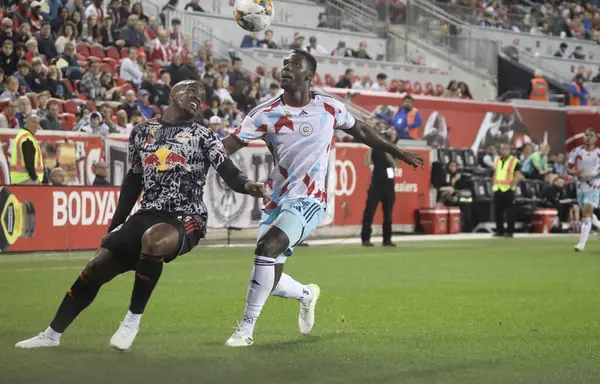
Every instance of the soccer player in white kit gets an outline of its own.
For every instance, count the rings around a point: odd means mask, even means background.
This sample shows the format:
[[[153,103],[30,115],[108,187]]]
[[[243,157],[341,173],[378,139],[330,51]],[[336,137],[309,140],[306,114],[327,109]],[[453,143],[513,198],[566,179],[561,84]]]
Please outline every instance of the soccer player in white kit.
[[[240,126],[229,136],[222,140],[227,153],[232,154],[253,140],[263,139],[273,155],[275,165],[267,184],[271,190],[270,200],[266,204],[260,224],[254,259],[254,267],[250,277],[244,316],[237,329],[224,345],[232,347],[252,346],[254,326],[269,295],[300,300],[299,326],[301,333],[308,334],[313,329],[315,308],[321,289],[315,284],[303,285],[283,272],[284,261],[292,254],[293,248],[307,237],[320,223],[324,217],[327,198],[325,182],[334,129],[341,129],[368,146],[384,151],[416,168],[423,165],[423,159],[418,155],[403,151],[363,122],[355,120],[343,103],[334,97],[311,91],[311,82],[317,68],[316,58],[304,51],[295,50],[284,59],[281,77],[283,94],[260,105],[248,114]]]
[[[585,132],[584,141],[584,145],[576,148],[569,155],[569,164],[568,172],[577,177],[577,190],[578,200],[582,213],[582,221],[580,238],[579,243],[575,246],[575,250],[579,252],[584,250],[593,222],[598,220],[594,215],[594,210],[597,208],[600,201],[600,149],[596,147],[597,135],[596,131],[592,128],[587,128]]]

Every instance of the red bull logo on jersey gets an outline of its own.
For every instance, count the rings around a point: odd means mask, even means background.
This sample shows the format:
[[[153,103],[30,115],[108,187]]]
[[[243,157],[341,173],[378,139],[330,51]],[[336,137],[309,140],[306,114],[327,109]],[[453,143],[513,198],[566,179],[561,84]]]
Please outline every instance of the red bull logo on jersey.
[[[167,148],[162,147],[157,150],[153,153],[147,156],[143,161],[146,167],[154,167],[157,171],[162,172],[166,171],[178,165],[187,168],[187,162],[185,157]]]

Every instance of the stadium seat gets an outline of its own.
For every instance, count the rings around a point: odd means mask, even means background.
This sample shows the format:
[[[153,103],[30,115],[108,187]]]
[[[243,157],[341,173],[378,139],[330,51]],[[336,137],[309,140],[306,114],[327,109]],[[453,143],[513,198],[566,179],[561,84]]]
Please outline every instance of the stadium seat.
[[[434,88],[431,82],[428,82],[425,84],[424,95],[430,96],[434,95]]]
[[[421,84],[419,83],[421,82],[416,81],[413,86],[413,91],[412,93],[416,95],[419,95],[423,93],[423,89]]]
[[[85,43],[78,43],[76,47],[76,53],[85,57],[87,57],[91,55],[89,45]]]
[[[455,155],[453,151],[453,150],[445,148],[441,148],[439,149],[438,150],[438,159],[443,166],[445,166],[452,161],[456,161]]]
[[[324,77],[324,80],[325,84],[331,87],[334,87],[336,82],[335,81],[333,77],[330,74],[326,73]]]
[[[132,90],[134,89],[132,85],[128,83],[125,83],[122,87],[122,94],[125,94],[127,91]]]
[[[30,92],[25,95],[29,98],[32,108],[32,109],[36,109],[38,108],[37,95],[36,93]]]
[[[120,55],[121,59],[122,59],[128,56],[128,48],[126,47],[122,47],[120,51]]]
[[[107,48],[106,52],[106,56],[107,58],[111,58],[115,60],[115,62],[121,59],[121,57],[116,47],[111,46]]]
[[[444,90],[445,89],[443,85],[439,84],[437,84],[435,90],[435,96],[441,96],[443,94]]]
[[[66,78],[62,80],[62,81],[66,88],[69,93],[74,94],[75,92],[74,86],[70,80],[71,79]]]
[[[92,101],[87,101],[86,106],[92,111],[96,111],[97,109],[96,104]]]
[[[493,196],[487,183],[492,183],[490,178],[473,177],[470,184],[473,201],[472,210],[472,221],[475,226],[481,223],[486,223],[494,220],[493,219],[492,201]]]
[[[104,51],[103,46],[95,44],[95,45],[92,46],[90,50],[91,55],[97,57],[101,60],[105,58],[105,54]]]
[[[66,130],[72,130],[72,129],[76,123],[76,115],[71,113],[63,113],[59,114],[58,119]]]
[[[262,66],[257,66],[255,70],[256,73],[262,76],[264,75],[265,71],[264,67]]]
[[[116,72],[115,71],[115,67],[111,65],[108,63],[102,63],[100,66],[100,71],[101,73],[106,72],[110,72],[113,76]]]
[[[79,111],[79,110],[78,106],[76,102],[72,100],[69,100],[65,102],[64,107],[64,112],[66,113],[70,113],[74,115],[77,115]]]

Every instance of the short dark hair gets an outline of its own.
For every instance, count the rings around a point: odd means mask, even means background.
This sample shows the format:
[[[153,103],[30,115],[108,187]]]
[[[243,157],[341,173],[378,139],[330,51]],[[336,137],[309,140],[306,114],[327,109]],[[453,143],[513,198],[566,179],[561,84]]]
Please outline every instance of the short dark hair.
[[[384,73],[379,73],[376,78],[379,79],[383,79],[383,80],[387,79],[387,75]]]
[[[568,47],[566,43],[564,43],[564,42],[560,44],[560,48],[567,48]]]
[[[238,62],[242,62],[242,59],[238,57],[234,57],[232,60],[232,64],[234,64]]]
[[[345,71],[345,75],[347,75],[355,71],[352,69],[346,69]]]
[[[168,70],[164,69],[163,68],[160,72],[160,76],[164,75],[165,74],[169,74],[170,76],[170,72]]]
[[[43,21],[41,25],[41,27],[43,27],[47,25],[49,26],[51,25],[50,22],[46,21]]]
[[[265,30],[265,35],[268,33],[272,33],[273,35],[273,30],[269,29]]]
[[[313,73],[313,75],[316,74],[317,70],[317,62],[313,55],[306,51],[298,49],[293,49],[292,52],[293,53],[304,56],[304,57],[308,63],[310,69]]]
[[[171,23],[173,25],[181,25],[181,21],[178,19],[173,19]]]
[[[407,94],[403,99],[405,101],[407,100],[414,101],[414,98],[410,95]]]
[[[597,135],[597,133],[595,129],[591,127],[587,128],[585,131],[585,133],[592,132],[596,135]]]

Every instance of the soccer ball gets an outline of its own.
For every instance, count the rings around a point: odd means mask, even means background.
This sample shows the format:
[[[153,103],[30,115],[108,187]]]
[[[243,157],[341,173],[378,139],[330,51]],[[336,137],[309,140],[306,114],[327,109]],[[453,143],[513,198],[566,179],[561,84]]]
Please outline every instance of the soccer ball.
[[[272,21],[274,13],[273,0],[236,0],[234,7],[234,17],[237,23],[244,29],[248,31],[255,32],[262,31],[270,25]]]

